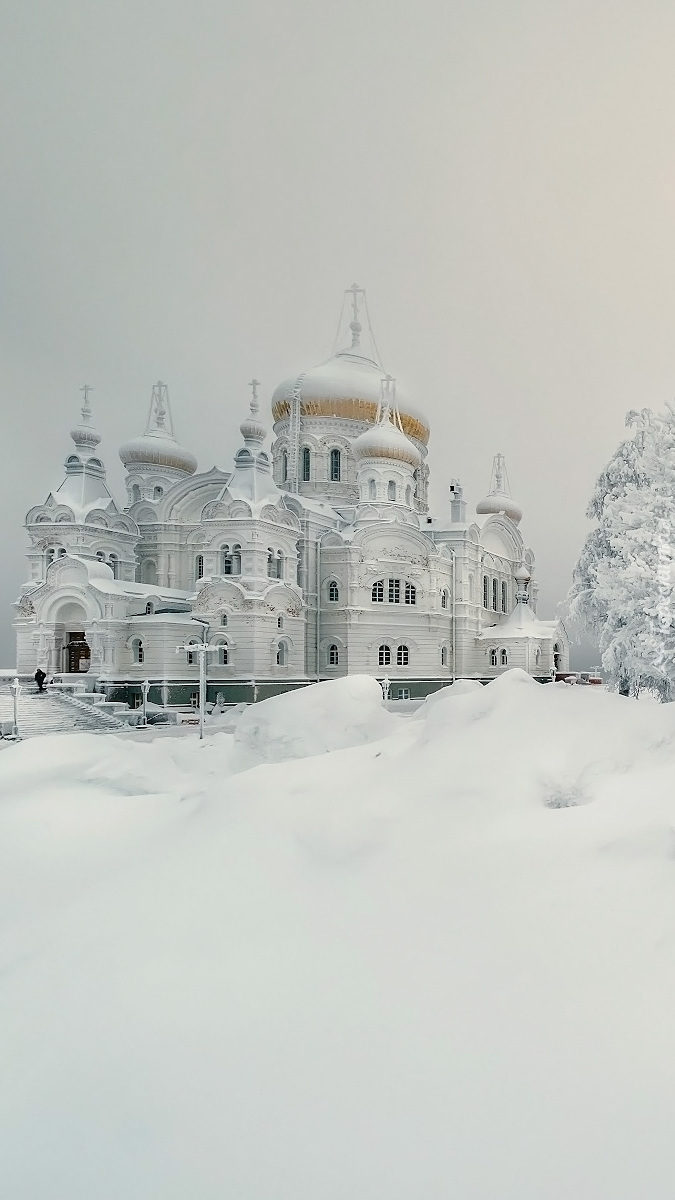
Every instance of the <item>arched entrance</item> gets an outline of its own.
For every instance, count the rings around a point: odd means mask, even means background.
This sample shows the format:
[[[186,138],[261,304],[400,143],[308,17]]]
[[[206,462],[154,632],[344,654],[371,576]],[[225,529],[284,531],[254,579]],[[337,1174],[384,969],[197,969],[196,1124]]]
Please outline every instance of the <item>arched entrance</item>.
[[[91,659],[91,651],[86,639],[86,615],[84,606],[73,600],[61,605],[56,613],[55,636],[57,655],[61,660],[56,669],[70,674],[80,674],[89,671]]]

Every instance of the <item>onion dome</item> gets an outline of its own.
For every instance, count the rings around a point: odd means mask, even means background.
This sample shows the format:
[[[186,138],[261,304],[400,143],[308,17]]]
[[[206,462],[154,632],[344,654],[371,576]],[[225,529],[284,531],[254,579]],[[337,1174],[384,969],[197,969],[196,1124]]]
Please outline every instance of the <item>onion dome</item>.
[[[299,397],[301,417],[335,417],[372,424],[377,420],[381,398],[382,367],[372,358],[367,356],[361,346],[360,337],[362,330],[355,304],[354,318],[350,324],[351,345],[317,366],[284,381],[275,390],[272,397],[272,410],[274,421],[279,422],[289,418],[291,402],[295,396]],[[398,409],[404,433],[426,447],[430,432],[429,421],[426,415],[410,401],[404,389],[398,388]],[[362,294],[355,284],[351,292]]]
[[[136,465],[168,467],[193,475],[197,468],[196,457],[180,446],[173,434],[173,428],[166,384],[159,382],[153,388],[146,430],[142,435],[125,443],[120,447],[119,455],[123,463],[128,470]]]
[[[246,445],[252,448],[261,446],[267,435],[267,430],[258,417],[260,407],[257,395],[257,390],[260,385],[256,378],[249,383],[252,390],[252,398],[250,402],[250,416],[246,417],[240,426],[240,431],[245,441]]]
[[[522,520],[522,509],[513,499],[510,494],[504,457],[501,453],[494,457],[491,481],[491,489],[488,495],[477,504],[475,512],[479,515],[494,515],[503,513],[517,525]]]
[[[516,571],[514,577],[517,582],[528,583],[531,579],[530,573],[524,563],[521,563],[520,567]]]
[[[81,410],[81,422],[70,431],[70,435],[77,449],[80,454],[92,454],[102,438],[92,425],[92,412],[89,400],[89,393],[92,389],[89,385],[85,385],[81,390],[84,394],[84,400]]]
[[[367,430],[354,440],[353,448],[356,459],[375,458],[405,462],[413,468],[419,467],[421,460],[421,454],[408,436],[392,422],[389,387],[394,382],[388,377],[386,381],[387,389],[378,423]]]

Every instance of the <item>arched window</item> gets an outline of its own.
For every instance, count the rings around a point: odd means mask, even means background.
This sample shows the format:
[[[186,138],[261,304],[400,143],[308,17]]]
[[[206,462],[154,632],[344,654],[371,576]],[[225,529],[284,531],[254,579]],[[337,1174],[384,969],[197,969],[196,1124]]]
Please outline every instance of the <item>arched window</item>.
[[[474,600],[474,578],[472,574],[468,575],[469,599],[472,604]]]
[[[331,644],[329,648],[328,655],[328,660],[329,666],[335,667],[335,666],[339,665],[339,653],[338,648],[336,644]]]
[[[379,580],[373,584],[371,595],[372,602],[377,603],[384,603],[384,580]]]
[[[489,581],[487,575],[483,575],[483,607],[487,609],[489,606]]]
[[[502,612],[507,614],[508,608],[508,589],[506,581],[502,581],[501,588],[501,602]]]
[[[498,662],[497,653],[496,649],[490,649],[490,667],[496,667]]]
[[[275,577],[279,579],[284,579],[284,558],[282,550],[278,550],[276,555],[275,568]]]
[[[506,666],[508,662],[508,657],[506,649],[501,649],[500,654],[500,666]]]
[[[141,581],[146,583],[153,584],[157,584],[157,570],[155,560],[144,560],[141,565]]]
[[[560,669],[561,661],[561,648],[559,644],[555,643],[553,648],[554,652],[554,668],[557,673]]]
[[[281,455],[281,481],[285,483],[288,481],[288,452],[284,449]]]
[[[163,488],[160,486],[154,486],[153,497],[155,501],[156,501],[162,498],[163,494]]]
[[[376,500],[377,494],[376,482],[374,479],[370,479],[368,485],[368,493],[369,499],[373,501]]]
[[[228,545],[223,545],[221,548],[221,573],[224,575],[232,575],[232,556]]]
[[[202,579],[204,575],[204,559],[203,555],[197,555],[195,561],[195,579],[198,580]]]
[[[492,578],[492,609],[497,612],[498,609],[498,582],[496,578]]]
[[[448,608],[448,593],[446,589],[441,590],[441,606],[444,610]]]
[[[339,449],[333,448],[330,453],[330,481],[340,481],[341,477],[341,453]]]
[[[382,644],[379,648],[378,653],[378,664],[380,667],[385,666],[389,666],[391,663],[391,653],[389,645]]]
[[[270,548],[268,548],[267,555],[267,577],[273,578],[275,573],[276,563],[274,551]]]
[[[308,482],[311,478],[311,452],[309,447],[303,447],[301,453],[301,460],[302,482]]]
[[[110,553],[108,561],[114,577],[117,580],[119,572],[119,561],[117,555],[113,553]]]
[[[193,665],[197,662],[198,656],[196,650],[195,652],[188,650],[187,653],[187,665]],[[188,643],[192,645],[197,643]]]
[[[96,557],[98,561],[104,562],[105,560],[105,556],[103,552],[102,551],[98,551],[97,553],[96,551]]]
[[[335,603],[339,601],[339,591],[337,583],[335,581],[331,581],[329,585],[328,593],[328,597],[329,601]]]
[[[288,657],[288,649],[286,643],[283,641],[279,641],[277,648],[276,661],[277,665],[282,666],[287,665]]]
[[[400,645],[397,649],[397,666],[409,666],[409,648],[405,645]]]
[[[62,547],[58,549],[58,553],[57,558],[61,558],[66,556],[66,552],[65,548],[62,548]]]
[[[154,615],[154,604],[149,601],[146,605],[145,609],[146,615]]]
[[[443,667],[447,666],[448,656],[447,649],[446,645],[441,648],[441,664]]]
[[[229,662],[229,657],[228,648],[227,644],[222,644],[219,651],[219,665],[227,666]]]
[[[412,490],[410,485],[406,486],[405,498],[405,502],[408,507],[412,506],[411,505],[412,495]]]
[[[55,556],[55,552],[54,548],[49,548],[46,552],[46,563],[47,567],[53,563]]]
[[[277,628],[281,630],[282,629],[283,629],[284,622],[283,615],[279,615],[277,619]]]
[[[537,647],[535,653],[535,665],[538,666],[540,665],[541,652],[539,647]]]
[[[228,623],[228,618],[227,614],[223,613],[220,618],[220,622],[221,626],[226,627]]]
[[[231,558],[232,564],[232,569],[231,573],[234,575],[241,575],[241,544],[235,544],[232,549],[232,554]]]
[[[135,639],[132,643],[133,659],[134,663],[141,664],[144,662],[144,649],[142,641],[139,639]]]
[[[387,486],[387,496],[388,500],[392,501],[396,501],[396,484],[394,480],[389,480]]]
[[[131,500],[132,504],[140,502],[141,498],[140,488],[139,488],[138,484],[133,484],[131,490]]]
[[[404,601],[406,605],[416,605],[416,588],[412,583],[406,582],[405,584]]]

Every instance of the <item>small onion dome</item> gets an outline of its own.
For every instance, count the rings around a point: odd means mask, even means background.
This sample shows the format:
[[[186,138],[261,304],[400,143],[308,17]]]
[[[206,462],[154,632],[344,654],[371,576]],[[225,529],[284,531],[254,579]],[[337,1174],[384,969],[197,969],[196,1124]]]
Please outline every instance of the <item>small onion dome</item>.
[[[517,525],[522,520],[522,509],[509,495],[503,492],[492,492],[477,504],[475,512],[479,515],[489,515],[503,513]]]
[[[527,583],[531,580],[531,576],[527,568],[523,562],[517,570],[514,575],[515,580],[523,583]]]
[[[100,434],[90,425],[82,423],[71,430],[70,435],[78,450],[94,450],[101,440]]]
[[[119,456],[126,468],[135,465],[161,466],[176,469],[191,475],[197,470],[197,460],[191,453],[180,446],[176,440],[163,429],[150,431],[125,443],[120,447]]]
[[[266,427],[252,414],[243,421],[240,426],[240,431],[246,442],[250,442],[263,443],[267,435]]]
[[[406,462],[414,468],[419,467],[421,460],[421,455],[411,440],[388,419],[370,428],[356,438],[353,444],[354,453],[357,459],[374,458],[379,458]]]

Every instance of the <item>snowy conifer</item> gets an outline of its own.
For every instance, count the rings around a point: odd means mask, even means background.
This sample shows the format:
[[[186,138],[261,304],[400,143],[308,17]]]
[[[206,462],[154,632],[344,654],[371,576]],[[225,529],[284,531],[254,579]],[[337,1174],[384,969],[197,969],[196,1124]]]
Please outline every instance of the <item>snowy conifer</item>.
[[[671,572],[675,531],[675,414],[669,409],[662,415],[646,410],[628,413],[626,424],[633,429],[633,436],[623,441],[598,479],[586,514],[599,523],[588,537],[577,562],[569,597],[571,614],[599,639],[603,665],[610,683],[626,695],[644,686],[655,690],[663,700],[675,696],[675,634]]]

